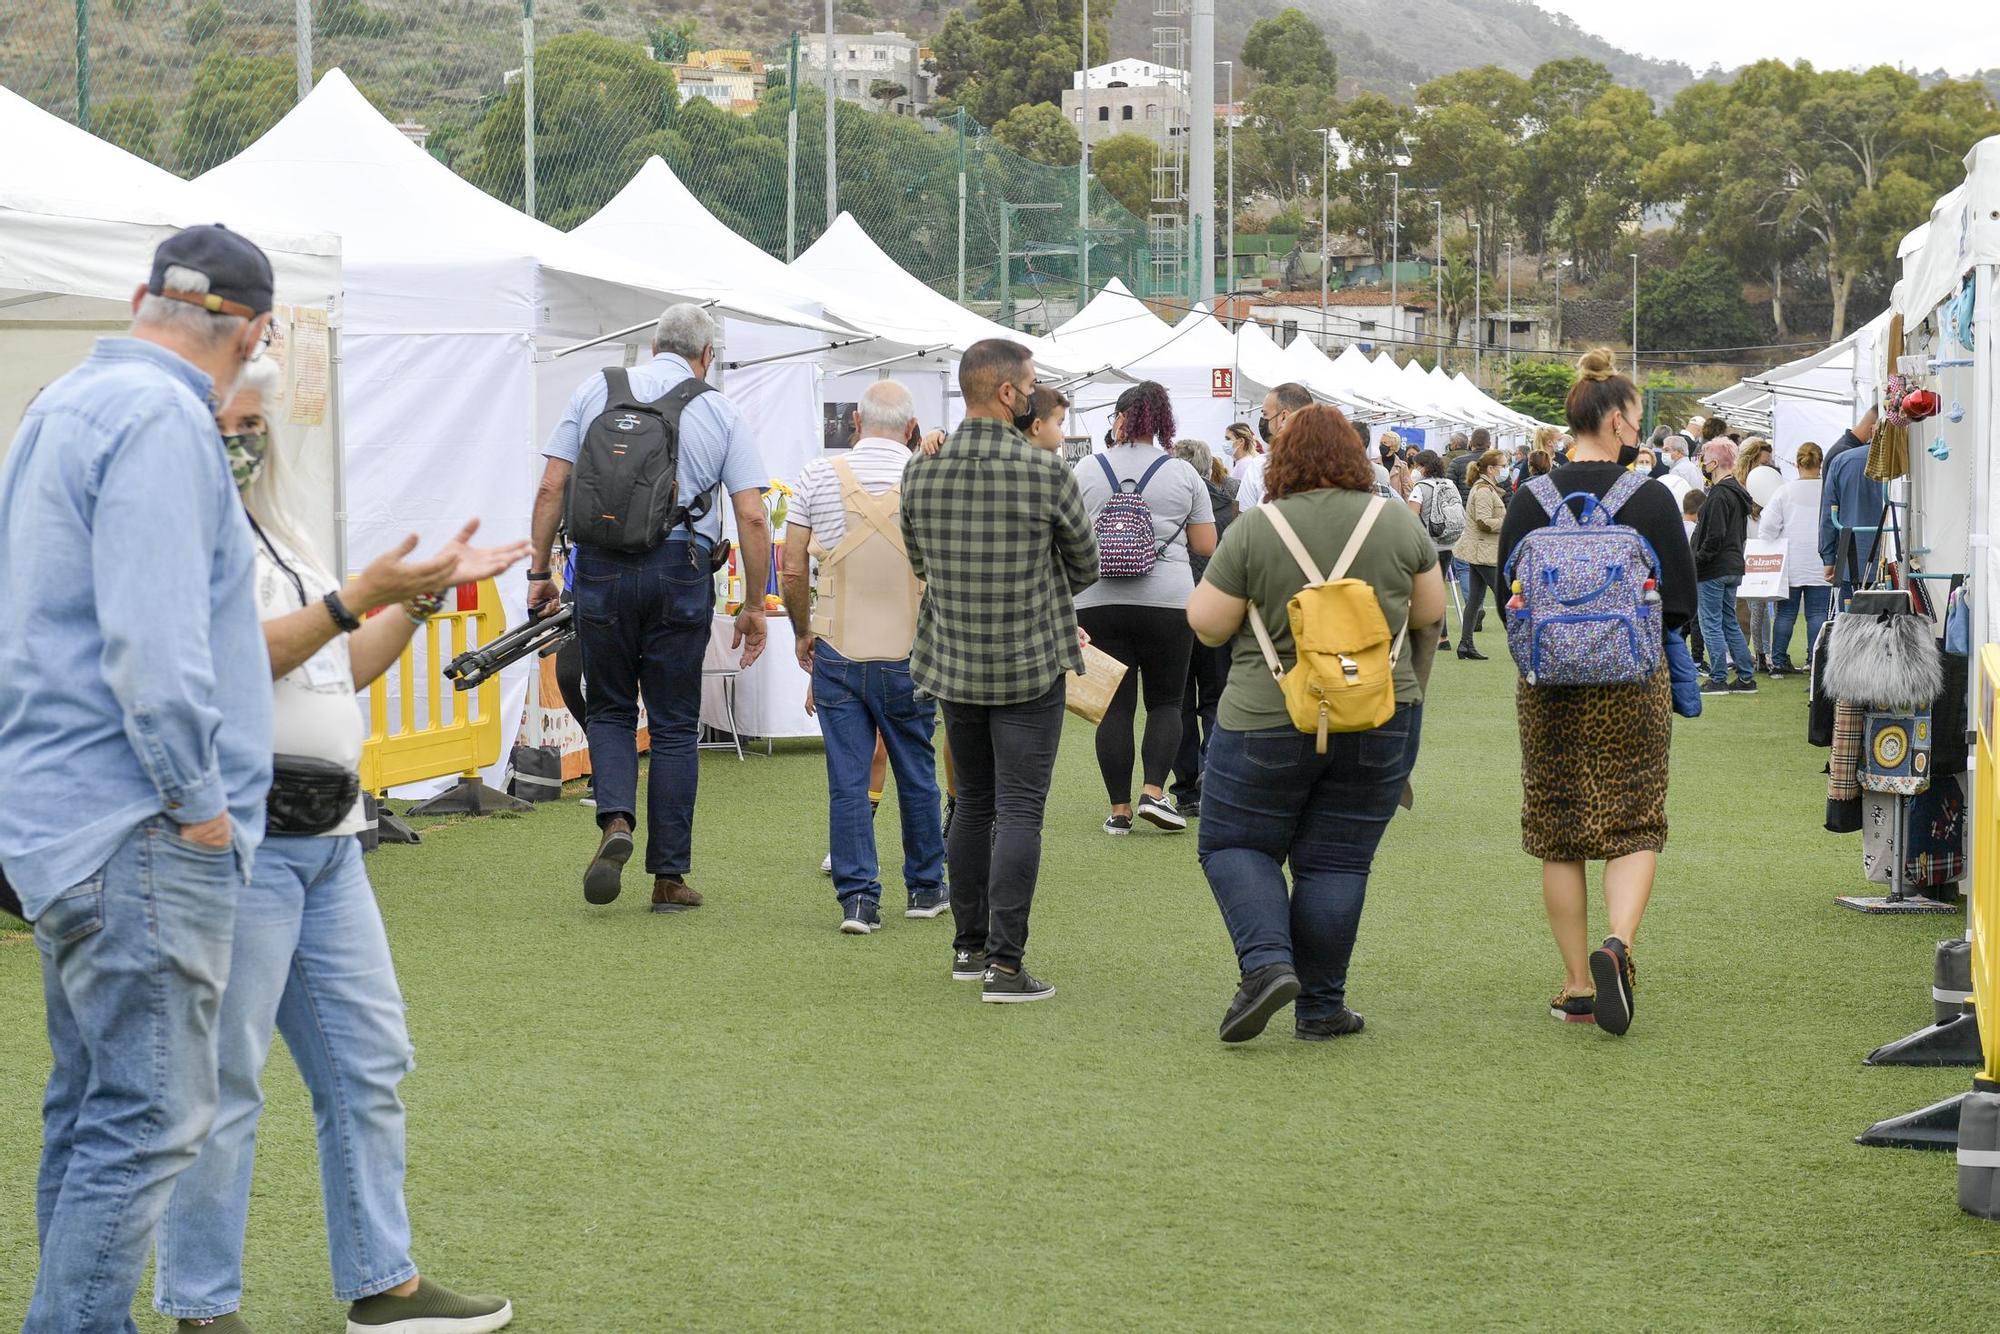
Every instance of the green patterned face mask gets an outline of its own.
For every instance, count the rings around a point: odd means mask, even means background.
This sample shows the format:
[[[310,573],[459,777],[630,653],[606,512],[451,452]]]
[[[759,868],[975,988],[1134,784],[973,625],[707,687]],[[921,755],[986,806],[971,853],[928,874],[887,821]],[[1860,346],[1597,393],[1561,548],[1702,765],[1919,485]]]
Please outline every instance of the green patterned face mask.
[[[267,454],[269,439],[268,432],[229,434],[222,437],[234,481],[239,489],[249,486],[262,470]]]

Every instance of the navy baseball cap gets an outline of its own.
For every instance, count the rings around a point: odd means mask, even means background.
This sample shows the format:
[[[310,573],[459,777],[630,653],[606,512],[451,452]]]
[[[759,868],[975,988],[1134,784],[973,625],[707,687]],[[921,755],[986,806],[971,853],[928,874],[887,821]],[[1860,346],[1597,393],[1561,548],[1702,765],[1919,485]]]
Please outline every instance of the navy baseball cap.
[[[148,293],[199,306],[216,313],[252,319],[272,311],[275,279],[268,259],[258,246],[219,223],[188,228],[163,241],[154,254]],[[179,292],[165,288],[164,275],[170,266],[184,267],[207,276],[210,289],[205,293]]]

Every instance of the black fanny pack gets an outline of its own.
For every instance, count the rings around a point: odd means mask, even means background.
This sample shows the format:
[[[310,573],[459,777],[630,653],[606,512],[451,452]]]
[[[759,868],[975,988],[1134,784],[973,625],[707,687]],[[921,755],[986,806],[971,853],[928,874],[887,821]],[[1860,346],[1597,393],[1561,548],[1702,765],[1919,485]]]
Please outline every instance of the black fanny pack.
[[[311,757],[280,754],[274,756],[272,782],[267,799],[267,832],[274,834],[313,836],[333,830],[351,813],[360,796],[359,775],[333,761]]]

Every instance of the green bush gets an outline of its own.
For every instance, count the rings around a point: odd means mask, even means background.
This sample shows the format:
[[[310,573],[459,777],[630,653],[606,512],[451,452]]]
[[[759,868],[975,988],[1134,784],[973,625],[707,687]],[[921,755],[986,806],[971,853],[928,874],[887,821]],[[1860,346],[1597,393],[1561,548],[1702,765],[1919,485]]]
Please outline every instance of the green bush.
[[[1527,414],[1541,421],[1559,423],[1563,420],[1563,406],[1574,377],[1569,367],[1560,362],[1516,361],[1508,370],[1506,405],[1515,411]]]
[[[204,0],[189,12],[186,21],[186,36],[189,44],[197,49],[205,48],[220,37],[229,20],[220,0]]]

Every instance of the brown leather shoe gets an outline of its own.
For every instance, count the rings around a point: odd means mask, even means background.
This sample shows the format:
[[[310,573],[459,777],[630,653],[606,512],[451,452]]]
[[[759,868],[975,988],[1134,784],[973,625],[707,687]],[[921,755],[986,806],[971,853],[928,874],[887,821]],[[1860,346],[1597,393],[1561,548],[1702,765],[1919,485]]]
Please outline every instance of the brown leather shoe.
[[[681,912],[700,907],[704,901],[702,895],[688,886],[681,876],[656,875],[651,908],[654,913]]]
[[[613,902],[620,894],[622,869],[633,853],[634,843],[629,823],[621,818],[614,818],[605,825],[598,848],[587,868],[584,877],[584,895],[589,904],[600,906]]]

